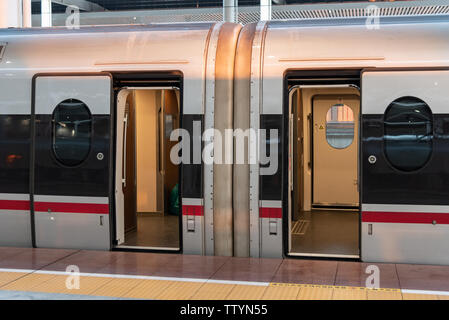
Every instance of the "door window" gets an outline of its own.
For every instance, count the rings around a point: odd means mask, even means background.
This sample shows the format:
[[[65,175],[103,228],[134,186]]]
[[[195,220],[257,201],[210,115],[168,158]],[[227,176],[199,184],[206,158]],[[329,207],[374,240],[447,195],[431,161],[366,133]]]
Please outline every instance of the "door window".
[[[354,115],[352,109],[346,105],[342,104],[336,104],[331,107],[328,111],[326,117],[326,137],[328,144],[332,147],[336,149],[344,149],[350,146],[354,139]]]
[[[91,147],[92,117],[88,107],[82,101],[74,99],[69,99],[58,104],[53,113],[53,149],[56,159],[62,164],[68,166],[76,166],[84,162],[88,155]]]
[[[392,166],[402,171],[413,171],[422,168],[430,158],[432,151],[433,129],[433,122],[431,109],[425,102],[418,98],[409,96],[397,99],[390,104],[385,112],[384,129],[384,149],[386,157]]]

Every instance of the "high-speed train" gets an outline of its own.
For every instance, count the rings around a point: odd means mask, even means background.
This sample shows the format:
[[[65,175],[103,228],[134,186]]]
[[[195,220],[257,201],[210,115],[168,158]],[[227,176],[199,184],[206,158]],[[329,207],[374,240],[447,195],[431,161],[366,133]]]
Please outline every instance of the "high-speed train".
[[[191,254],[248,257],[315,257],[401,263],[449,264],[449,16],[384,17],[374,29],[359,18],[260,22],[255,24],[211,23],[168,24],[41,29],[6,29],[0,31],[0,246],[14,246],[108,250],[143,250]]]

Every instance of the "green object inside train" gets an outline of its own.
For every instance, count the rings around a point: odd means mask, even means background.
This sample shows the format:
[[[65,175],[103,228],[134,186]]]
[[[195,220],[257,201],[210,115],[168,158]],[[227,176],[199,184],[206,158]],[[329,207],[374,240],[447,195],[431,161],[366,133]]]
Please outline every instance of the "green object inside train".
[[[173,215],[179,215],[179,188],[177,183],[173,188],[170,193],[169,202],[169,213]]]

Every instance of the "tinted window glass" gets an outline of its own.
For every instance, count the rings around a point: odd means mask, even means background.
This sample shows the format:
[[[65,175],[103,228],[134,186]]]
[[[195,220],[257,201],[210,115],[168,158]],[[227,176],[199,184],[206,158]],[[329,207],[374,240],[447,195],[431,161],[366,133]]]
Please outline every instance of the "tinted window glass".
[[[395,168],[404,171],[411,171],[416,170],[424,166],[430,158],[432,151],[433,127],[432,112],[428,105],[420,99],[415,97],[402,97],[392,102],[388,107],[385,113],[385,119],[384,128],[385,126],[384,141],[385,153],[388,160]]]
[[[88,107],[81,101],[74,99],[69,99],[60,103],[55,109],[53,113],[53,147],[54,153],[58,161],[67,166],[76,166],[83,162],[87,157],[89,153],[91,144],[92,118]]]
[[[326,116],[326,137],[327,141],[331,147],[338,149],[342,149],[346,148],[352,144],[354,137],[354,117],[352,109],[346,105],[342,104],[336,104],[329,109]]]

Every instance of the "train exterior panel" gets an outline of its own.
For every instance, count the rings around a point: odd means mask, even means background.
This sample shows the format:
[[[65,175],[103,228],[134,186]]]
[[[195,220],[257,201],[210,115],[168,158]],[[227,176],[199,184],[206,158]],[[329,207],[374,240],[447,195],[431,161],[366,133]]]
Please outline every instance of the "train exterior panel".
[[[178,98],[179,126],[191,136],[190,149],[202,154],[189,154],[189,160],[179,167],[180,231],[179,252],[189,254],[274,258],[299,256],[337,258],[355,258],[370,262],[449,264],[449,247],[444,240],[449,234],[448,174],[447,159],[449,65],[448,16],[382,18],[378,26],[367,25],[364,18],[261,22],[244,26],[228,23],[204,23],[109,27],[88,27],[78,30],[56,29],[0,30],[0,145],[0,245],[110,250],[121,246],[126,229],[124,174],[126,168],[128,105],[140,99],[134,93],[146,90],[169,104]],[[320,187],[314,171],[325,167],[324,181],[332,181],[332,158],[318,164],[314,156],[323,147],[341,160],[352,155],[344,149],[352,143],[355,167],[347,169],[355,178],[352,187],[336,184],[335,188],[354,190],[351,204],[315,197]],[[204,163],[203,152],[213,146],[223,147],[224,154],[230,150],[214,141],[228,129],[256,131],[261,138],[244,149],[245,164],[235,162],[239,151],[236,138],[232,143],[234,163]],[[304,235],[314,231],[318,217],[337,217],[335,228],[321,222],[318,237],[332,249],[327,252]],[[70,135],[69,124],[84,133],[75,148],[68,151],[63,147]],[[253,156],[259,159],[269,156],[270,163],[250,162]],[[334,233],[350,251],[340,251]],[[327,112],[322,107],[324,101],[332,101]],[[194,146],[194,141],[200,142],[200,149]]]
[[[91,27],[78,30],[57,29],[5,30],[0,32],[2,51],[0,76],[1,86],[1,156],[4,160],[1,165],[0,216],[0,244],[5,245],[94,249],[110,249],[117,243],[116,220],[114,189],[116,138],[120,133],[115,132],[116,103],[116,86],[163,86],[174,77],[182,95],[182,127],[201,140],[201,132],[192,132],[194,120],[200,124],[200,128],[215,127],[215,117],[205,117],[206,110],[213,110],[217,95],[223,101],[232,101],[232,79],[232,74],[216,81],[228,86],[215,94],[216,61],[226,62],[233,71],[233,47],[241,27],[233,24],[198,23],[148,26],[104,27]],[[214,173],[214,166],[204,169],[201,158],[199,163],[188,162],[182,168],[181,200],[183,253],[205,254],[204,233],[209,234],[208,252],[213,254],[213,203],[208,202],[214,185],[204,186],[203,178]],[[54,133],[56,108],[64,108],[63,102],[74,105],[82,101],[88,108],[88,121],[92,127],[88,150],[84,160],[66,165],[58,158]],[[221,216],[232,215],[231,199],[228,191],[228,197],[223,196]],[[215,174],[222,182],[220,188],[231,189],[230,179],[224,178],[229,172]],[[228,103],[221,110],[232,114],[232,106]],[[218,54],[217,47],[226,47]],[[222,127],[229,125],[222,120]],[[84,152],[80,144],[78,152]],[[83,117],[79,114],[72,117]]]
[[[360,86],[361,97],[361,131],[359,157],[360,222],[361,226],[359,256],[364,261],[448,264],[449,248],[442,239],[448,237],[447,216],[447,172],[444,163],[447,159],[445,141],[446,130],[443,124],[447,119],[447,102],[449,55],[449,43],[446,36],[449,25],[443,16],[426,19],[409,19],[383,18],[379,28],[375,30],[366,26],[365,21],[356,19],[323,21],[273,22],[260,22],[255,30],[251,75],[251,100],[248,106],[251,116],[251,128],[280,129],[280,166],[273,176],[265,176],[260,174],[258,165],[253,165],[250,174],[250,187],[252,191],[250,202],[252,221],[259,221],[258,227],[253,227],[250,233],[252,241],[251,257],[281,257],[283,253],[289,255],[289,241],[285,233],[289,232],[288,218],[290,209],[288,199],[290,161],[289,150],[288,90],[292,90],[288,79],[297,79],[291,82],[325,88],[332,86],[337,87],[346,82],[355,87]],[[391,138],[387,135],[385,127],[389,125],[385,119],[386,113],[392,103],[403,97],[413,97],[423,101],[430,107],[432,114],[429,121],[434,123],[430,135],[421,139],[431,139],[428,163],[424,161],[417,168],[409,169],[395,166],[394,161],[407,163],[407,159],[389,159],[386,145]],[[410,158],[417,156],[403,145],[402,150],[393,152],[406,152]],[[312,179],[310,171],[305,176],[306,183]],[[260,141],[268,147],[273,141]],[[345,71],[347,76],[339,78]]]

